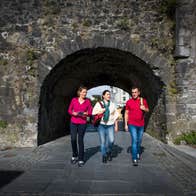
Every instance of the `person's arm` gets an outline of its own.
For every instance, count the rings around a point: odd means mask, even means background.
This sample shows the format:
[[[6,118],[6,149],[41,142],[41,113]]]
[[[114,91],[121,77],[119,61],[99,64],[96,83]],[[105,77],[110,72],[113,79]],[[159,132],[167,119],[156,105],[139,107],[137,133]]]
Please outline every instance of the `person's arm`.
[[[125,125],[124,123],[125,131],[128,131],[128,110],[125,110],[124,121]]]
[[[87,111],[83,113],[85,116],[91,116],[92,114],[92,106],[90,100],[88,102]]]
[[[144,111],[145,112],[149,112],[149,108],[146,100],[144,98],[143,100],[143,104],[140,105],[140,109]]]
[[[115,132],[118,132],[119,126],[118,128],[118,123],[119,113],[117,109],[115,109],[114,117],[115,121],[114,124],[114,128]]]
[[[114,128],[115,132],[118,132],[118,120],[115,120],[114,125],[115,127]]]
[[[78,112],[74,112],[73,110],[74,104],[74,99],[72,99],[68,109],[68,113],[73,116],[77,116],[78,114]]]

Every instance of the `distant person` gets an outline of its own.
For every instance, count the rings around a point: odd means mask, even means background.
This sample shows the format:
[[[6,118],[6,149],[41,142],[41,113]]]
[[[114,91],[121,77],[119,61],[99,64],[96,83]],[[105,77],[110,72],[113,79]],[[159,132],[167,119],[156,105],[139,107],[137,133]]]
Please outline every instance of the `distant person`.
[[[140,97],[140,91],[138,87],[132,87],[131,93],[133,97],[126,102],[125,117],[125,130],[130,132],[132,141],[132,157],[133,165],[136,166],[138,165],[138,160],[140,159],[141,153],[141,148],[142,138],[144,130],[144,114],[145,112],[149,112],[149,108],[146,99]]]
[[[123,106],[121,110],[122,119],[123,123],[123,128],[124,126],[124,122],[125,112],[125,108],[127,107]]]
[[[110,101],[111,95],[109,90],[105,90],[102,94],[102,101],[98,101],[95,105],[92,112],[93,115],[103,113],[105,114],[103,116],[98,127],[98,131],[100,139],[101,147],[102,161],[103,163],[107,163],[107,161],[112,161],[112,149],[114,142],[114,131],[117,132],[118,130],[118,124],[117,120],[119,116],[119,114],[113,102]]]
[[[87,88],[85,87],[79,87],[78,91],[77,92],[78,97],[73,98],[69,106],[68,112],[71,116],[70,128],[71,134],[72,154],[71,162],[72,164],[76,164],[78,161],[78,166],[81,167],[84,165],[84,143],[83,139],[84,139],[85,132],[87,125],[87,117],[91,115],[92,113],[92,108],[90,100],[87,97],[86,99],[87,92]],[[77,140],[78,139],[79,150],[78,151]]]

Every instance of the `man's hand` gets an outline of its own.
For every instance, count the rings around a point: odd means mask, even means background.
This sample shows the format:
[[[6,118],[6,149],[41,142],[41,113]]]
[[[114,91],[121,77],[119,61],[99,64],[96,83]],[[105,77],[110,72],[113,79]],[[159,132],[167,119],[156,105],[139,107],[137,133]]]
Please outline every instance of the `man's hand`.
[[[125,131],[128,132],[128,125],[126,123],[125,127]]]
[[[140,109],[144,111],[146,110],[144,109],[146,109],[144,105],[140,105]]]

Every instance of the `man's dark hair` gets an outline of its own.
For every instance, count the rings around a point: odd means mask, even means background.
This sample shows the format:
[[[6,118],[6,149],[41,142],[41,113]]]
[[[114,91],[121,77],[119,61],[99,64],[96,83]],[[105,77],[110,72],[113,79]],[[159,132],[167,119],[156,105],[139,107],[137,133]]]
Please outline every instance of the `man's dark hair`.
[[[141,92],[140,88],[138,86],[134,86],[130,88],[132,89],[130,90],[137,89],[138,89],[139,92]]]

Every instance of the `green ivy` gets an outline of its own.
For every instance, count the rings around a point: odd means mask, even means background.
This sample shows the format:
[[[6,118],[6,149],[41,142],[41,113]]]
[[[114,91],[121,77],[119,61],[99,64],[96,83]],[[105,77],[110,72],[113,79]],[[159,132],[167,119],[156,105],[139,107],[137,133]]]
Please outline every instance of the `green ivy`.
[[[196,131],[193,131],[189,133],[183,133],[183,134],[179,136],[174,139],[174,144],[178,145],[182,142],[180,141],[184,141],[188,144],[192,145],[196,145]]]
[[[130,24],[128,19],[126,18],[124,18],[116,22],[117,27],[122,30],[125,30],[126,31],[130,29]]]
[[[177,3],[177,0],[165,0],[163,1],[162,1],[160,6],[159,9],[160,12],[163,13],[172,18],[175,16],[175,11]]]
[[[8,123],[6,121],[2,120],[0,120],[0,128],[4,128],[3,129],[7,128]]]

